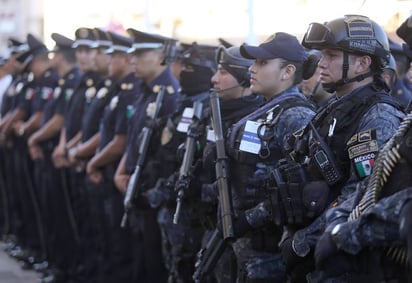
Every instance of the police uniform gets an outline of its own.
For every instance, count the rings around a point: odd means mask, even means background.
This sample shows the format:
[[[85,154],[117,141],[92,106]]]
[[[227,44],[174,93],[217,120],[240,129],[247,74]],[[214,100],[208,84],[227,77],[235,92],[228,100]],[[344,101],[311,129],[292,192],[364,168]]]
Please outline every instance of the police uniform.
[[[81,167],[69,167],[66,173],[69,181],[68,186],[73,208],[73,216],[76,221],[79,237],[75,251],[75,259],[74,270],[71,270],[75,276],[90,278],[92,271],[95,266],[93,261],[88,261],[86,250],[92,248],[89,244],[90,227],[88,222],[89,212],[85,179],[85,173]],[[66,143],[74,137],[81,131],[83,115],[84,115],[88,98],[94,97],[97,92],[97,88],[102,79],[102,75],[94,70],[88,70],[83,73],[77,88],[72,92],[66,92],[67,105],[63,129],[66,135]],[[75,33],[75,40],[72,47],[76,49],[84,46],[88,48],[93,49],[98,47],[96,35],[92,28],[78,28]]]
[[[27,77],[27,73],[20,72],[16,67],[12,74],[13,80],[6,90],[2,97],[1,110],[0,110],[2,126],[0,130],[0,140],[1,144],[0,151],[0,164],[2,172],[5,172],[2,175],[2,199],[4,218],[2,233],[7,244],[6,251],[9,252],[18,246],[17,239],[17,234],[18,228],[21,224],[21,210],[18,204],[18,199],[14,185],[13,170],[12,156],[11,152],[6,148],[10,146],[11,138],[10,133],[11,129],[4,129],[8,127],[5,125],[12,115],[14,111],[15,106],[12,102],[28,81],[24,78]],[[8,48],[11,56],[15,57],[28,49],[28,45],[13,38],[8,38]],[[21,83],[17,93],[16,86],[20,81]]]
[[[393,134],[398,126],[404,114],[399,106],[388,93],[388,89],[379,75],[373,76],[374,72],[379,73],[381,69],[372,71],[360,78],[342,79],[334,83],[324,84],[324,88],[330,91],[339,90],[341,86],[356,80],[361,81],[370,75],[375,79],[358,87],[341,97],[335,96],[329,100],[327,105],[320,109],[306,129],[297,134],[292,155],[300,164],[304,164],[308,179],[303,189],[311,199],[318,189],[323,191],[323,196],[313,199],[313,205],[304,205],[304,213],[314,220],[311,224],[294,227],[290,224],[287,230],[293,234],[291,240],[285,241],[283,247],[285,251],[291,250],[301,257],[308,256],[325,228],[325,216],[328,212],[328,207],[338,205],[354,193],[362,180],[371,173],[371,169],[379,149]],[[377,63],[384,66],[389,58],[389,46],[386,36],[378,25],[368,18],[361,16],[346,16],[325,24],[331,29],[326,33],[345,35],[341,31],[348,26],[350,36],[344,39],[348,42],[340,41],[338,37],[331,40],[319,41],[315,40],[325,29],[319,27],[316,31],[309,29],[303,41],[304,46],[317,49],[342,47],[344,59],[357,48],[361,48],[360,53],[370,54],[376,52]],[[381,50],[365,51],[364,47],[345,45],[352,40],[357,41],[356,34],[356,27],[360,24],[367,26],[368,35],[374,42],[380,42]],[[292,276],[295,280],[308,272],[305,268],[312,269],[310,259],[304,263],[296,264],[299,260],[289,258],[285,260],[291,260],[291,270],[296,267],[295,272],[291,271]],[[342,77],[348,75],[343,70]],[[291,244],[292,249],[285,248]],[[366,45],[372,41],[364,41]],[[315,212],[311,207],[317,207]],[[328,161],[329,167],[324,166]],[[324,142],[326,146],[319,146]]]
[[[206,204],[207,208],[202,211],[200,219],[205,231],[202,241],[202,249],[204,249],[206,244],[210,239],[216,227],[218,219],[218,201],[219,193],[214,182],[216,179],[216,146],[213,125],[209,125],[206,145],[204,147],[203,153],[202,172],[199,177],[202,183],[201,198],[203,205]],[[263,97],[255,94],[252,94],[238,98],[221,100],[220,107],[223,136],[226,137],[229,129],[242,118],[255,111],[262,105],[264,101]],[[227,72],[229,72],[237,81],[241,87],[248,88],[250,85],[250,75],[248,69],[254,61],[241,57],[239,47],[219,47],[216,58],[217,63]],[[237,274],[237,265],[236,258],[230,245],[227,245],[225,249],[215,265],[212,277],[218,282],[235,282]],[[197,277],[199,270],[195,269],[195,274]]]
[[[101,168],[104,180],[104,184],[100,185],[104,195],[104,216],[106,241],[105,252],[105,259],[103,267],[104,277],[107,282],[114,282],[110,280],[116,280],[131,281],[132,267],[130,246],[131,238],[129,229],[122,229],[119,224],[123,213],[123,195],[115,188],[113,178],[116,166],[119,162],[112,162]],[[127,124],[132,115],[132,107],[137,95],[139,81],[135,78],[134,74],[130,74],[118,82],[120,89],[118,93],[113,96],[110,102],[105,108],[105,112],[101,121],[99,150],[102,150],[112,140],[115,135],[127,135]]]
[[[31,217],[33,215],[32,204],[25,189],[20,175],[16,178],[17,172],[21,172],[21,158],[19,153],[22,149],[26,148],[26,155],[28,147],[24,147],[24,142],[18,142],[18,138],[14,134],[10,125],[7,129],[2,129],[4,149],[3,149],[5,164],[5,179],[9,194],[10,206],[10,234],[17,238],[17,243],[13,246],[13,250],[9,250],[10,255],[16,252],[21,252],[23,248],[27,245],[27,232],[25,232],[28,222],[33,224]],[[33,83],[33,76],[26,71],[20,76],[16,77],[16,81],[8,88],[6,95],[10,100],[8,115],[13,115],[17,109],[20,101],[24,101],[26,91],[31,91]],[[36,226],[32,227],[33,231],[38,231]]]
[[[29,238],[26,245],[28,250],[29,256],[15,256],[20,260],[24,261],[23,267],[29,267],[29,265],[44,260],[47,254],[44,220],[44,216],[39,207],[39,199],[42,195],[40,170],[38,170],[41,165],[36,162],[32,162],[28,155],[27,140],[21,128],[15,143],[15,150],[16,166],[20,167],[21,175],[18,177],[23,184],[21,186],[23,192],[29,202],[25,204],[26,209],[29,209],[27,217],[24,222],[24,227],[27,227],[27,235]],[[55,70],[49,69],[42,74],[37,74],[39,77],[34,78],[34,74],[32,73],[33,78],[32,82],[25,92],[24,98],[18,102],[17,111],[21,111],[28,120],[42,112],[46,103],[50,99],[52,91],[57,81],[58,76]],[[32,62],[36,56],[44,56],[48,51],[44,44],[31,34],[27,34],[27,39],[29,50],[20,55],[17,59],[23,63],[25,69],[30,70]]]
[[[231,178],[231,190],[235,220],[235,240],[232,245],[238,264],[238,282],[252,282],[260,280],[264,282],[282,282],[286,281],[285,272],[285,267],[277,245],[280,240],[282,230],[271,223],[262,223],[246,212],[265,200],[269,188],[265,187],[265,182],[269,177],[269,169],[274,166],[283,156],[283,146],[288,137],[295,131],[305,126],[314,114],[313,109],[295,85],[293,85],[275,95],[262,106],[255,111],[241,119],[231,127],[226,146],[230,160],[229,164],[231,175],[237,178]],[[243,57],[253,59],[268,53],[274,57],[262,57],[265,58],[284,58],[288,60],[302,62],[307,59],[303,48],[294,37],[285,33],[277,33],[258,47],[242,45],[240,50]],[[287,42],[290,52],[278,47],[280,42]],[[248,223],[246,228],[236,223]]]
[[[3,232],[10,238],[17,236],[18,231],[22,221],[20,220],[21,216],[21,211],[19,203],[19,199],[15,189],[14,191],[16,181],[13,177],[13,172],[17,172],[13,168],[13,164],[12,152],[9,150],[11,142],[12,144],[15,136],[9,133],[11,129],[6,130],[3,126],[1,134],[2,144],[1,149],[1,166],[4,173],[3,179],[4,183],[4,188],[7,195],[7,205],[5,209],[7,208],[7,215],[9,215],[8,219],[5,219],[8,225]],[[27,73],[16,74],[13,81],[6,91],[5,95],[3,97],[2,109],[1,111],[3,119],[11,117],[17,105],[16,104],[17,97],[23,95],[23,90],[29,82],[27,79]],[[10,242],[10,249],[17,243]]]
[[[152,199],[151,206],[159,209],[157,220],[161,230],[163,255],[169,274],[168,282],[184,282],[191,281],[193,272],[195,255],[199,249],[203,232],[200,221],[200,215],[203,208],[199,206],[200,203],[194,195],[198,195],[200,183],[197,177],[199,168],[201,154],[201,149],[205,143],[205,127],[209,118],[209,98],[210,80],[216,68],[214,61],[216,46],[198,45],[194,43],[185,50],[182,55],[184,64],[190,65],[193,71],[182,70],[180,74],[180,81],[183,96],[179,100],[179,110],[168,118],[163,128],[160,138],[161,147],[149,157],[147,169],[158,173],[151,178],[157,179],[156,185],[150,192]],[[188,172],[179,172],[179,164],[183,162],[176,154],[180,145],[184,144],[188,147],[188,138],[195,148],[185,148],[185,153],[194,155],[183,159],[194,161],[188,167]],[[176,211],[176,200],[177,194],[176,190],[181,190],[184,195],[181,200],[181,211]],[[177,224],[173,221],[175,213],[176,213]],[[160,204],[157,196],[162,200]]]
[[[92,240],[98,242],[97,249],[99,259],[97,273],[100,282],[113,282],[117,280],[124,282],[131,280],[131,252],[129,248],[130,240],[130,231],[121,229],[120,224],[123,211],[122,194],[115,189],[113,178],[118,161],[113,161],[100,168],[103,175],[103,182],[99,184],[94,184],[88,183],[90,198],[90,207],[94,209],[91,213],[91,218],[95,222],[94,227],[96,227]],[[96,95],[95,100],[99,101],[99,105],[104,106],[103,112],[93,116],[101,121],[94,121],[99,127],[99,132],[100,139],[97,151],[97,155],[109,144],[116,135],[127,135],[127,122],[132,113],[131,108],[136,98],[138,90],[137,86],[138,82],[134,74],[129,74],[122,78],[112,77],[111,85],[106,85],[109,81],[107,78],[104,82],[105,86],[98,91]],[[111,40],[112,44],[106,51],[107,55],[116,52],[125,53],[131,46],[131,39],[109,32],[108,34]],[[92,101],[91,109],[95,108]]]
[[[408,222],[410,212],[406,208],[411,198],[410,185],[412,181],[411,177],[404,173],[410,171],[411,158],[410,149],[406,142],[410,137],[410,112],[403,120],[396,132],[392,136],[380,149],[379,154],[374,165],[374,171],[345,202],[330,210],[326,216],[326,232],[320,239],[317,245],[315,256],[320,265],[327,266],[323,263],[338,257],[342,258],[346,257],[346,261],[351,263],[346,269],[333,275],[354,280],[404,282],[408,281],[408,269],[406,260],[407,254],[404,248],[409,236],[410,226]],[[406,20],[398,30],[399,35],[408,42],[408,30]],[[323,273],[330,273],[330,268],[325,267]],[[322,278],[321,272],[313,275]]]
[[[129,121],[128,140],[126,151],[127,156],[126,161],[126,172],[130,174],[134,171],[139,157],[138,152],[141,134],[147,119],[147,109],[150,103],[155,102],[157,94],[162,86],[165,86],[165,92],[161,108],[159,112],[159,117],[165,117],[175,112],[177,108],[177,100],[179,96],[179,83],[173,75],[171,70],[168,66],[163,72],[152,81],[149,85],[142,81],[139,87],[139,93],[133,109],[133,115]],[[159,281],[166,281],[166,271],[162,257],[160,233],[156,218],[156,210],[149,208],[147,201],[143,201],[140,195],[139,200],[144,202],[137,204],[137,209],[132,213],[131,217],[133,237],[133,242],[139,241],[141,243],[136,247],[135,262],[135,278],[143,278],[144,282]],[[150,49],[162,47],[168,39],[160,36],[145,33],[132,29],[128,29],[129,34],[135,39],[131,51],[139,51],[139,49]],[[142,176],[139,186],[141,186],[140,191],[143,192],[152,187],[156,181],[150,173],[146,171]],[[151,140],[146,156],[150,156],[159,146],[160,138],[154,138],[160,133],[154,133],[154,137]],[[144,273],[139,275],[140,271]]]
[[[48,252],[47,261],[33,266],[35,270],[44,272],[43,276],[45,276],[46,269],[49,274],[53,268],[55,274],[57,270],[60,272],[67,271],[73,262],[72,252],[75,247],[76,229],[71,218],[72,213],[70,204],[71,200],[68,195],[66,175],[64,169],[56,169],[52,162],[51,156],[53,151],[59,140],[59,133],[36,143],[41,147],[44,157],[42,160],[35,161],[42,165],[38,169],[41,176],[41,190],[42,194],[39,198],[41,209],[44,215],[45,233],[47,236],[47,248]],[[55,117],[64,117],[66,106],[66,95],[72,93],[79,83],[81,75],[79,70],[72,61],[74,67],[57,80],[57,84],[45,105],[41,127],[48,127],[48,122]],[[51,37],[55,42],[55,46],[50,52],[72,53],[74,59],[74,51],[72,48],[73,40],[54,32]],[[42,130],[48,131],[48,129],[43,129]]]

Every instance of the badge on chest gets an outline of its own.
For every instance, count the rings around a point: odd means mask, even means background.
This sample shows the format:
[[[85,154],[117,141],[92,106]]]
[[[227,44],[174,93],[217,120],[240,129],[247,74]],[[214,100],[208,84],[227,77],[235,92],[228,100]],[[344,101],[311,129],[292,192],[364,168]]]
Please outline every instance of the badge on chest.
[[[242,151],[249,152],[249,153],[258,154],[260,150],[261,146],[261,142],[258,136],[257,132],[259,127],[261,123],[260,122],[252,121],[247,121],[244,130],[241,140],[239,149]]]

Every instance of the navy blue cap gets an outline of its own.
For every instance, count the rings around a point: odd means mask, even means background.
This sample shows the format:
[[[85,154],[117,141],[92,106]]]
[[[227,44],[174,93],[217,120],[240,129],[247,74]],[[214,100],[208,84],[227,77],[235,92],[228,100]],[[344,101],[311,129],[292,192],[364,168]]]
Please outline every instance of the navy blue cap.
[[[152,49],[163,48],[165,43],[168,41],[177,41],[177,40],[163,36],[155,34],[147,33],[131,28],[130,27],[127,31],[133,39],[133,44],[130,50],[128,51],[131,53],[137,51],[135,50],[144,49]]]
[[[285,59],[289,61],[302,62],[306,60],[307,56],[304,48],[299,42],[296,37],[287,33],[282,32],[278,32],[271,36],[258,46],[252,46],[245,44],[241,45],[240,51],[242,56],[249,59],[270,59],[281,58]]]
[[[108,32],[104,30],[99,28],[95,28],[94,31],[95,32],[97,41],[98,47],[110,48],[112,44],[112,40]]]
[[[129,37],[124,36],[117,33],[111,32],[109,30],[108,34],[110,35],[112,42],[112,46],[108,49],[106,51],[107,54],[111,54],[115,52],[129,53],[128,52],[130,48],[131,48],[133,43],[133,39]]]
[[[75,32],[75,41],[71,47],[76,48],[80,46],[86,46],[90,48],[97,48],[98,46],[97,37],[96,33],[93,29],[87,28],[81,27],[83,28],[78,28]]]
[[[55,52],[60,51],[71,50],[73,49],[72,45],[73,47],[74,40],[71,39],[58,33],[53,33],[52,32],[51,37],[55,42],[55,45],[53,49],[49,52]]]
[[[27,66],[36,56],[43,54],[47,54],[49,51],[43,42],[42,42],[34,36],[33,35],[29,33],[27,36],[27,42],[29,49],[17,57],[16,60],[22,63]]]

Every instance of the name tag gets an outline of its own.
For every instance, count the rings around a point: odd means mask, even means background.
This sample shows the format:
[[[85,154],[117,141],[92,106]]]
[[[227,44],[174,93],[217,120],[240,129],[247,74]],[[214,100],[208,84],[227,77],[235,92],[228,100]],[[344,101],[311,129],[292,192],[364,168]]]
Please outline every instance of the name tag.
[[[189,127],[192,123],[192,118],[194,114],[194,109],[192,108],[186,107],[183,112],[181,119],[179,122],[176,130],[179,132],[183,133],[187,133]]]
[[[260,150],[261,146],[261,142],[257,134],[257,131],[260,124],[259,122],[251,121],[247,121],[245,127],[244,132],[242,136],[239,149],[242,151],[249,152],[249,153],[258,154]]]
[[[207,132],[207,141],[216,142],[216,138],[215,133],[213,129],[208,129]]]

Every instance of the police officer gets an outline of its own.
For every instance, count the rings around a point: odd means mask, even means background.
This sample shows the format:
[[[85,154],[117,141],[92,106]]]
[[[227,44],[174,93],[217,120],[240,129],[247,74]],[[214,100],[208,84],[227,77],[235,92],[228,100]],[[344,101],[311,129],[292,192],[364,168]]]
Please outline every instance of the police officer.
[[[327,218],[327,231],[318,242],[315,255],[318,263],[337,258],[347,258],[346,265],[349,275],[345,278],[354,278],[359,277],[363,280],[367,280],[376,282],[381,280],[397,282],[408,282],[408,266],[406,262],[407,258],[410,266],[410,238],[411,186],[412,181],[409,175],[404,173],[410,171],[411,161],[411,154],[410,147],[406,141],[410,138],[411,115],[409,112],[394,135],[379,152],[378,158],[375,164],[373,173],[364,183],[365,191],[354,195],[344,203],[331,210]],[[412,30],[406,20],[397,30],[398,35],[402,38],[412,47],[412,41],[408,37]],[[365,265],[370,269],[365,272]],[[331,270],[325,269],[325,273]],[[405,245],[409,250],[405,250]]]
[[[168,65],[161,64],[168,59],[162,51],[165,46],[171,39],[158,35],[146,33],[131,28],[127,30],[134,40],[131,50],[135,67],[135,76],[141,80],[138,97],[134,105],[133,115],[129,120],[128,138],[125,152],[115,174],[115,185],[124,194],[131,175],[135,169],[140,156],[139,151],[140,142],[147,131],[145,127],[146,121],[152,115],[150,110],[156,107],[154,103],[160,89],[164,86],[165,90],[162,106],[159,111],[159,117],[165,117],[176,110],[179,93],[179,84]],[[161,252],[160,232],[156,219],[156,211],[149,207],[139,194],[138,199],[144,202],[139,203],[136,210],[129,214],[129,218],[133,235],[134,256],[134,280],[141,282],[164,282],[166,278],[166,272]],[[146,175],[138,181],[139,191],[143,192],[154,186],[154,180]],[[144,153],[148,155],[159,146],[160,139],[152,138],[150,141],[149,152]],[[156,130],[156,125],[151,124],[146,126]]]
[[[324,89],[335,93],[326,106],[318,110],[317,114],[305,129],[294,136],[295,142],[289,156],[304,168],[306,180],[302,182],[304,202],[298,201],[298,206],[282,202],[292,220],[288,226],[288,234],[282,246],[284,256],[289,268],[292,280],[301,281],[312,267],[309,253],[313,250],[317,240],[324,230],[325,221],[323,212],[328,205],[337,205],[353,193],[356,189],[358,182],[370,175],[372,166],[380,147],[392,136],[404,114],[397,103],[388,94],[388,89],[381,76],[383,68],[389,61],[389,46],[386,34],[378,24],[365,16],[357,15],[349,15],[322,24],[314,23],[309,26],[302,43],[307,48],[318,49],[323,53],[318,65],[321,70],[320,76]],[[300,224],[295,221],[298,214],[294,212],[300,212],[300,219],[310,220],[322,215],[308,225],[304,221]],[[335,261],[319,262],[319,268],[324,264],[335,265]],[[304,256],[308,256],[309,261],[297,263]],[[287,192],[293,192],[290,185]],[[324,196],[316,195],[319,191]],[[362,37],[358,37],[361,31]]]
[[[199,182],[197,178],[201,153],[205,139],[205,128],[209,118],[209,91],[211,87],[211,78],[216,69],[215,58],[216,46],[202,45],[195,42],[186,47],[182,54],[183,69],[180,73],[180,83],[182,91],[182,96],[179,100],[179,109],[168,118],[163,128],[160,138],[161,147],[149,157],[147,168],[158,173],[151,178],[157,179],[155,187],[147,193],[151,206],[159,209],[157,220],[161,230],[164,259],[169,273],[168,282],[186,282],[191,280],[194,264],[194,258],[200,247],[201,236],[203,232],[200,222],[200,214],[202,209],[194,195],[199,194]],[[180,209],[176,207],[177,193],[180,205]],[[176,151],[182,151],[185,153],[176,155]]]
[[[7,127],[7,122],[12,116],[14,106],[13,105],[13,101],[17,94],[15,90],[18,83],[22,81],[23,76],[22,69],[22,65],[15,59],[19,54],[27,50],[28,45],[10,37],[8,41],[8,47],[9,55],[5,67],[12,76],[12,82],[5,91],[2,97],[0,112],[0,160],[3,184],[2,189],[3,195],[2,200],[4,212],[4,223],[2,234],[6,243],[6,251],[9,251],[17,245],[16,233],[17,231],[16,225],[21,222],[19,219],[19,210],[16,203],[17,199],[13,189],[13,178],[9,178],[12,176],[12,167],[10,151],[7,149],[7,145],[10,141],[10,132],[11,127]]]
[[[392,75],[392,79],[390,84],[391,90],[391,94],[406,110],[410,103],[412,96],[411,91],[406,87],[404,78],[406,73],[408,69],[409,63],[411,59],[407,55],[407,47],[404,52],[404,49],[402,45],[394,42],[389,39],[391,54],[393,57],[393,61],[391,57],[389,68],[388,72],[393,69],[394,74]]]
[[[67,168],[68,189],[72,200],[73,211],[79,236],[74,254],[76,258],[71,271],[72,275],[88,280],[92,277],[94,261],[88,261],[86,250],[91,247],[89,244],[90,226],[87,219],[89,214],[85,186],[85,172],[80,161],[73,166],[69,163],[68,156],[69,150],[77,144],[82,139],[81,129],[83,116],[85,109],[87,99],[96,95],[98,85],[103,78],[96,68],[95,59],[98,45],[96,35],[93,29],[89,28],[80,28],[75,31],[75,42],[73,43],[76,53],[76,58],[78,65],[82,72],[82,76],[79,84],[73,92],[66,92],[67,105],[63,127],[61,131],[59,143],[55,148],[52,155],[54,164],[57,168]]]
[[[235,217],[234,240],[231,245],[235,253],[238,265],[238,271],[237,278],[238,282],[285,282],[285,271],[283,262],[277,246],[282,230],[271,223],[259,227],[261,223],[255,223],[254,215],[246,211],[263,201],[268,192],[262,186],[268,177],[268,169],[276,164],[283,155],[282,148],[285,141],[293,132],[304,126],[314,113],[306,99],[299,91],[296,85],[302,80],[303,64],[307,58],[305,50],[294,36],[283,32],[278,32],[271,36],[258,46],[241,45],[240,51],[242,56],[249,59],[255,59],[254,64],[248,69],[251,73],[251,90],[262,95],[265,99],[265,104],[250,114],[245,116],[231,127],[227,145],[227,151],[230,158],[230,167],[231,177],[231,190]]]
[[[30,256],[26,257],[16,256],[19,259],[24,261],[24,267],[44,260],[47,254],[43,219],[39,205],[39,199],[43,194],[41,187],[42,181],[42,162],[33,161],[29,158],[29,154],[27,146],[27,139],[39,126],[44,113],[45,106],[52,97],[52,93],[58,79],[58,73],[51,67],[48,55],[48,50],[44,44],[32,34],[27,34],[27,41],[30,49],[17,58],[24,62],[25,68],[33,75],[32,87],[26,91],[25,98],[16,109],[16,114],[22,116],[14,121],[13,126],[15,134],[18,138],[15,145],[16,153],[16,157],[19,156],[21,173],[20,178],[23,182],[22,187],[29,199],[28,208],[31,209],[24,225],[31,231],[37,231],[39,237],[31,236],[29,241],[34,241],[34,247],[28,247]],[[34,227],[29,228],[33,223],[38,224]]]
[[[35,270],[44,272],[47,268],[48,277],[49,282],[52,277],[65,277],[64,271],[67,271],[73,262],[72,255],[73,248],[75,248],[75,241],[77,230],[73,225],[71,201],[68,194],[67,185],[62,185],[63,180],[66,182],[62,169],[56,169],[53,164],[51,158],[52,152],[54,148],[58,143],[61,129],[64,122],[65,106],[66,102],[65,97],[66,93],[72,92],[77,86],[80,80],[80,71],[76,64],[75,50],[71,47],[74,41],[58,33],[53,33],[51,36],[55,42],[55,46],[51,51],[53,57],[51,62],[53,67],[56,69],[60,77],[57,86],[54,88],[52,97],[46,104],[40,128],[29,137],[28,144],[32,160],[42,161],[43,165],[41,169],[43,173],[42,177],[41,190],[42,194],[39,199],[45,226],[45,232],[48,237],[48,260],[33,266]]]
[[[68,158],[70,165],[79,171],[79,179],[83,174],[82,178],[84,199],[85,213],[88,223],[84,226],[85,232],[83,242],[86,249],[82,261],[86,264],[87,276],[92,280],[96,281],[101,280],[96,276],[102,266],[103,258],[103,241],[104,234],[102,221],[105,217],[102,217],[103,211],[102,207],[101,192],[95,185],[89,183],[85,174],[86,164],[97,150],[99,139],[99,125],[105,106],[109,103],[111,98],[117,90],[115,82],[116,78],[108,75],[109,65],[111,58],[105,51],[111,46],[111,39],[109,34],[99,29],[93,29],[92,31],[95,35],[97,46],[93,49],[96,49],[96,55],[93,60],[98,78],[93,88],[89,88],[85,93],[82,117],[80,131],[76,134],[80,140],[68,150]]]
[[[102,227],[100,238],[103,258],[99,271],[100,282],[132,282],[132,255],[130,250],[131,236],[129,229],[122,229],[119,224],[123,213],[123,195],[114,187],[114,172],[126,147],[127,135],[127,123],[132,114],[131,108],[136,99],[138,91],[138,80],[135,76],[131,59],[132,55],[127,53],[132,44],[132,38],[108,32],[113,44],[106,52],[112,57],[109,67],[109,75],[115,79],[115,89],[109,93],[99,91],[97,95],[110,97],[110,101],[106,106],[100,124],[98,152],[87,162],[86,172],[91,188],[96,191],[93,195],[98,197],[93,199],[94,202],[101,202],[97,205],[101,210],[99,214]]]
[[[217,92],[219,96],[223,133],[225,137],[228,129],[241,118],[254,111],[263,103],[263,97],[253,93],[250,89],[250,73],[247,69],[253,64],[253,60],[247,59],[241,56],[239,46],[220,46],[217,51],[216,56],[217,70],[211,80],[213,84],[213,91]],[[203,151],[202,173],[200,178],[202,183],[201,199],[203,203],[207,204],[208,209],[203,212],[200,218],[205,231],[203,242],[207,242],[213,234],[211,232],[216,228],[217,210],[217,200],[218,194],[216,185],[213,183],[216,179],[216,170],[215,166],[216,158],[216,146],[213,134],[209,134],[214,130],[208,128],[208,139]],[[218,261],[214,269],[213,276],[217,282],[234,282],[236,279],[237,267],[236,259],[231,247],[227,246]]]

